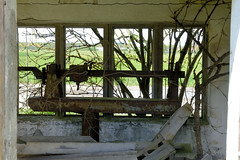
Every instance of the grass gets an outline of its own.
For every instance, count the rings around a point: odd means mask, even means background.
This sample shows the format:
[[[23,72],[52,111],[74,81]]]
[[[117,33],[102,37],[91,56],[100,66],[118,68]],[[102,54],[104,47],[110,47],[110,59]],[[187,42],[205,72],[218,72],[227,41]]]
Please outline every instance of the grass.
[[[48,64],[54,63],[55,61],[55,57],[54,59],[55,54],[54,51],[42,50],[38,51],[36,50],[32,50],[27,52],[23,50],[19,50],[19,66],[34,66],[39,68],[40,70]],[[93,69],[102,69],[103,59],[103,52],[101,51],[90,52],[89,50],[85,49],[84,50],[76,51],[70,52],[72,53],[67,52],[66,65],[67,69],[71,65],[76,64],[74,65],[83,64],[87,61],[90,62],[90,61],[95,62],[93,65]],[[37,83],[39,82],[32,73],[28,72],[19,72],[20,79],[20,83],[27,83],[25,82],[33,83]],[[129,68],[123,60],[115,54],[115,65],[117,70],[130,70]],[[135,67],[137,70],[141,70],[141,63],[137,61],[136,62],[136,57],[134,52],[132,51],[133,52],[127,54],[131,56],[131,62]],[[124,82],[125,83],[129,86],[136,86],[138,85],[137,80],[136,78],[122,78]],[[164,53],[164,59],[163,68],[164,70],[168,68],[168,64],[166,63],[168,60],[168,53]],[[194,83],[193,75],[192,73],[189,79],[188,86],[193,87]],[[187,70],[187,61],[185,60],[183,64],[182,69],[183,71]],[[197,67],[196,72],[200,71],[202,67]],[[175,55],[177,60],[179,57],[179,53]],[[99,77],[97,81],[98,82],[102,79]]]

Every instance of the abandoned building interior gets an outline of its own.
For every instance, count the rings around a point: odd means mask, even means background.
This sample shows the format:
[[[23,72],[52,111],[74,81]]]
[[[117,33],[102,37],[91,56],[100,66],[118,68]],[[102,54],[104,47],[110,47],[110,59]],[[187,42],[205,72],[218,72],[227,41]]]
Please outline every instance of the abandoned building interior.
[[[239,156],[239,129],[240,85],[238,81],[240,64],[239,52],[240,0],[234,0],[117,0],[0,0],[0,81],[0,160],[28,160],[32,159],[81,160],[141,160],[180,159],[225,160],[237,160]]]

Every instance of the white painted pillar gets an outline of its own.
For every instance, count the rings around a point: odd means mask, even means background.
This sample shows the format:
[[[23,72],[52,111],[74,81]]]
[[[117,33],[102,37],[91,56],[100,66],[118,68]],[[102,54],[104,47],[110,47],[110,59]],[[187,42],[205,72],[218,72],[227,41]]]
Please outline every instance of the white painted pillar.
[[[239,119],[240,113],[239,115],[240,107],[240,11],[240,0],[232,0],[232,5],[231,26],[231,31],[230,52],[230,65],[229,86],[228,103],[227,136],[227,140],[226,159],[229,160],[238,160],[239,140]]]
[[[17,50],[17,31],[16,0],[0,0],[0,160],[17,160],[17,151],[16,146],[17,140],[17,72],[17,59],[18,55]]]

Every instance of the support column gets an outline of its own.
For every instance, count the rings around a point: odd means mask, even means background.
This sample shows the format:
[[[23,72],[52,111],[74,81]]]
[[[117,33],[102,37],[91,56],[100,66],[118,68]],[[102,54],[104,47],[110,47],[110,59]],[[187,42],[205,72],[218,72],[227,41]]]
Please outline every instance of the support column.
[[[0,0],[0,160],[13,160],[17,159],[16,139],[17,137],[17,63],[17,31],[16,8],[16,0]]]
[[[61,25],[60,25],[56,27],[56,31],[55,32],[56,36],[55,37],[56,41],[55,46],[55,60],[56,64],[57,64],[61,65],[61,69],[65,69],[66,65],[66,34],[65,27]]]
[[[240,82],[239,84],[240,76],[239,70],[240,68],[240,12],[239,14],[240,6],[240,1],[238,0],[232,0],[232,5],[231,26],[231,30],[230,51],[230,66],[229,85],[228,104],[228,108],[227,129],[227,138],[226,159],[229,160],[238,160],[239,144],[239,125],[240,97]]]
[[[114,70],[114,29],[112,25],[106,25],[104,29],[104,46],[103,63],[103,69],[106,70]],[[105,77],[104,79],[103,77],[103,97],[113,97],[113,90],[114,84],[113,78],[109,77]],[[107,116],[109,117],[113,116],[113,114],[109,114],[105,113],[104,116],[107,117]]]
[[[153,42],[154,42],[153,46],[153,50],[152,61],[153,71],[162,71],[163,69],[163,28],[158,25],[154,27],[153,38],[154,38]],[[155,99],[162,99],[162,78],[153,78],[152,81],[153,81],[152,86],[152,92],[153,96],[151,96]]]
[[[104,62],[103,69],[106,70],[113,70],[114,68],[114,34],[114,30],[112,26],[113,25],[107,25],[104,29],[104,47],[103,64]],[[106,97],[113,97],[113,82],[112,78],[105,77],[103,80],[103,96]]]
[[[61,68],[59,69],[65,69],[66,67],[66,34],[65,27],[61,25],[57,25],[59,26],[56,26],[55,35],[56,42],[55,43],[55,63],[59,65],[60,65]],[[61,94],[60,97],[64,97],[66,96],[66,92],[65,79],[61,82],[62,96]],[[65,113],[61,112],[56,112],[56,116],[61,117],[63,117]]]

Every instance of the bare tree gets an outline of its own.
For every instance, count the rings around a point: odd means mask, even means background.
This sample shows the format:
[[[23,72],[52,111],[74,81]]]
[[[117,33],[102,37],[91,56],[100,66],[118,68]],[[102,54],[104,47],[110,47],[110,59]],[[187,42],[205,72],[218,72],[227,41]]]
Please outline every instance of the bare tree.
[[[224,68],[230,64],[223,62],[229,56],[230,52],[228,51],[224,53],[209,53],[205,40],[204,36],[201,38],[195,34],[197,32],[193,32],[194,25],[196,24],[197,20],[204,11],[204,10],[208,10],[205,21],[202,27],[206,30],[209,23],[217,8],[221,5],[225,4],[225,2],[220,0],[212,1],[199,1],[200,5],[199,10],[197,10],[194,18],[190,27],[190,28],[185,26],[184,21],[188,10],[192,7],[190,6],[194,5],[192,0],[188,0],[185,5],[184,5],[177,10],[173,12],[173,19],[178,27],[182,29],[182,31],[186,32],[188,36],[187,40],[181,52],[182,58],[191,53],[191,51],[187,49],[191,45],[190,41],[198,46],[198,52],[194,55],[192,60],[188,64],[188,68],[186,71],[186,76],[182,84],[182,87],[179,95],[179,99],[182,100],[183,98],[183,94],[189,80],[190,74],[193,74],[193,78],[195,82],[195,95],[191,98],[191,103],[195,102],[194,119],[195,122],[193,127],[195,132],[196,139],[196,143],[197,159],[201,159],[203,157],[202,140],[201,135],[200,118],[201,108],[207,105],[206,102],[203,102],[202,99],[205,89],[212,83],[216,80],[220,78],[228,75],[228,71],[225,73]],[[199,70],[197,67],[199,64],[199,57],[204,54],[206,57],[205,59],[211,60],[210,65],[204,66]],[[178,62],[181,69],[182,64],[181,55]],[[230,14],[230,10],[229,13],[226,17],[225,21],[227,20]],[[210,9],[206,7],[210,4],[211,5]],[[223,32],[219,34],[224,34]]]

